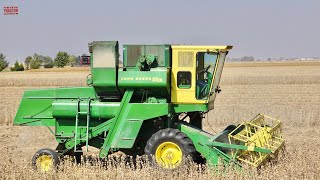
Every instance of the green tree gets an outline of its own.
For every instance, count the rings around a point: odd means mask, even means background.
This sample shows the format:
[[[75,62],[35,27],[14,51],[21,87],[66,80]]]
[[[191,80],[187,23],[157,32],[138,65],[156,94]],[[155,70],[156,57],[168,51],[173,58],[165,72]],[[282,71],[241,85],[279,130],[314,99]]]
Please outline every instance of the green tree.
[[[33,69],[39,69],[42,63],[42,57],[44,57],[40,55],[35,53],[32,58],[30,64],[30,68]]]
[[[68,60],[68,64],[66,65],[72,66],[76,64],[76,61],[77,57],[73,55],[69,55]]]
[[[54,62],[55,66],[59,67],[63,67],[67,65],[68,63],[69,56],[67,52],[58,52],[54,60]]]
[[[24,60],[26,61],[24,61],[26,69],[28,70],[30,68],[30,64],[32,60],[32,58],[33,57],[29,56]]]
[[[3,70],[8,67],[9,63],[7,62],[6,57],[3,53],[0,53],[0,72]]]
[[[47,56],[43,56],[42,59],[44,68],[53,68],[54,66],[54,62],[51,57]]]
[[[17,60],[13,66],[12,68],[11,66],[11,71],[24,71],[24,68],[23,64],[18,62]]]

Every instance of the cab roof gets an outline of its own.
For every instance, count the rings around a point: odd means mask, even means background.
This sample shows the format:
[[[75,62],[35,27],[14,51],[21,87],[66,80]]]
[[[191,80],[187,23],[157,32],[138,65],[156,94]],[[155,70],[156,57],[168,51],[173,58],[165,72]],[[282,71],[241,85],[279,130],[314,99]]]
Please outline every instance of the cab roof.
[[[174,51],[175,49],[178,50],[209,50],[211,51],[216,50],[229,50],[233,48],[233,46],[227,45],[221,46],[205,45],[172,45],[171,47]]]

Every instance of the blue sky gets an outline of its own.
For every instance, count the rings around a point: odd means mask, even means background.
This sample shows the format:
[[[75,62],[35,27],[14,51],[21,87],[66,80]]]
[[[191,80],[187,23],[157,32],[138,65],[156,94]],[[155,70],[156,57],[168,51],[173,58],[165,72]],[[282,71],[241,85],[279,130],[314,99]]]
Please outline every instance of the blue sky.
[[[44,0],[40,1],[32,0],[0,0],[1,9],[0,20],[0,52],[4,53],[11,62],[18,60],[23,61],[26,56],[38,53],[54,57],[57,52],[62,50],[77,55],[88,53],[87,43],[96,40],[118,40],[121,44],[160,44],[164,43],[210,45],[233,45],[234,49],[230,52],[229,57],[239,57],[247,55],[251,55],[257,58],[278,57],[295,57],[320,56],[319,42],[320,38],[320,0],[283,0],[279,1],[273,0],[264,1],[246,0],[215,1],[203,0],[194,1],[184,0],[166,0],[104,1],[60,0],[50,1]],[[19,16],[3,16],[3,6],[19,5]]]

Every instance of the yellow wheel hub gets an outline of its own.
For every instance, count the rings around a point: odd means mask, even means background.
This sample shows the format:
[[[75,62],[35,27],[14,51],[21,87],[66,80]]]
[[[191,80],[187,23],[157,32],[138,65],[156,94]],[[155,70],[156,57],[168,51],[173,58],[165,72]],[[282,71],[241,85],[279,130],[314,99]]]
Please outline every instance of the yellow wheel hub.
[[[41,171],[46,172],[52,169],[53,165],[53,160],[51,156],[49,155],[41,155],[41,157],[40,155],[36,161],[36,164],[37,168]]]
[[[156,162],[162,167],[166,168],[171,169],[175,168],[179,166],[182,160],[182,151],[178,145],[172,142],[164,142],[157,147],[155,154]]]

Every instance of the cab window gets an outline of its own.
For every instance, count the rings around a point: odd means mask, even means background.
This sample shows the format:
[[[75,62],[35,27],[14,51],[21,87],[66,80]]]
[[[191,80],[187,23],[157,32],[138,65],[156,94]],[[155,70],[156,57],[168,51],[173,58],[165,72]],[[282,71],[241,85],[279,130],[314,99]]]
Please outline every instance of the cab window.
[[[191,88],[191,72],[187,71],[179,71],[177,74],[177,84],[178,88],[183,89],[187,89]]]
[[[210,89],[212,81],[212,78],[216,64],[216,62],[218,55],[217,53],[209,52],[198,52],[196,55],[196,98],[199,99],[207,99]]]

